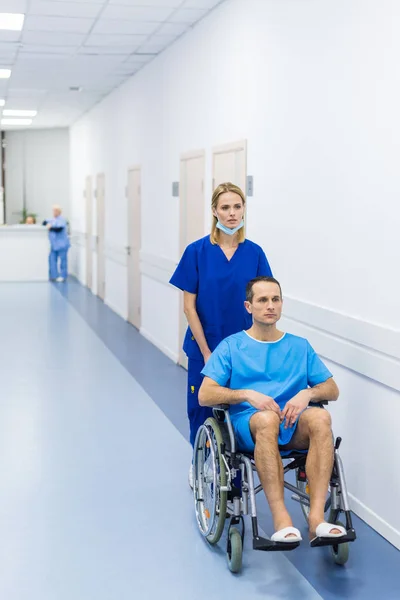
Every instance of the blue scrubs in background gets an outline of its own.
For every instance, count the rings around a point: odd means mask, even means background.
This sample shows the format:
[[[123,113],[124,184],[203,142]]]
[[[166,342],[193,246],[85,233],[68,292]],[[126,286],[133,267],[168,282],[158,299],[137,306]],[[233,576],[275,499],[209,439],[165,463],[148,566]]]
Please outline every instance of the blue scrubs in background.
[[[66,279],[68,275],[68,264],[67,255],[70,244],[67,229],[67,222],[64,217],[60,216],[44,222],[43,225],[50,223],[51,227],[49,230],[49,239],[51,248],[49,258],[49,277],[52,281],[58,278]],[[60,272],[58,268],[58,262],[60,262]]]
[[[232,257],[229,261],[218,244],[212,244],[209,235],[189,245],[186,249],[169,283],[180,289],[197,295],[196,308],[210,351],[213,351],[222,340],[230,335],[251,327],[252,319],[244,307],[246,284],[256,276],[272,276],[270,266],[261,247],[247,239],[239,245]],[[185,337],[183,348],[188,357],[188,381],[187,404],[190,427],[190,440],[193,447],[198,429],[212,413],[212,408],[200,407],[198,403],[198,391],[203,378],[201,372],[204,366],[203,354],[188,327]]]

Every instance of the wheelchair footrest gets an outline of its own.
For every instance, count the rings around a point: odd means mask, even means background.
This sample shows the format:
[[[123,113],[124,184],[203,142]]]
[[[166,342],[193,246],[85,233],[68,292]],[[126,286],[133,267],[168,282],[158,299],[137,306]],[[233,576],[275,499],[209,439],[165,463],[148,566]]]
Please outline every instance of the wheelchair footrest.
[[[263,551],[288,551],[293,550],[299,546],[299,542],[276,542],[269,539],[257,536],[253,538],[253,549]]]
[[[352,542],[356,539],[356,534],[354,529],[350,529],[345,536],[334,538],[317,537],[313,539],[310,543],[311,547],[335,546],[345,543]]]

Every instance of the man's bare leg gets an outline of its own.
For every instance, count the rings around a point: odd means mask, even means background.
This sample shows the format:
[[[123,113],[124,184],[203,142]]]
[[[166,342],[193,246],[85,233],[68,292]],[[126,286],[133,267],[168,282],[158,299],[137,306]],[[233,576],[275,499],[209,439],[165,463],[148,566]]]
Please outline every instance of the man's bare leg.
[[[320,408],[311,408],[304,411],[300,416],[297,429],[288,448],[299,449],[308,449],[306,464],[306,469],[310,492],[309,532],[311,540],[315,535],[316,526],[325,521],[324,510],[328,488],[333,466],[333,442],[331,428],[331,420],[329,412]],[[341,533],[338,529],[332,528],[331,533]]]
[[[255,414],[251,417],[250,423],[250,427],[255,443],[255,450],[254,455],[257,471],[267,499],[273,518],[275,532],[282,529],[293,525],[291,518],[284,504],[284,479],[283,466],[278,447],[278,439],[280,420],[277,414],[271,411],[263,411]],[[286,538],[295,537],[294,534],[288,534]]]

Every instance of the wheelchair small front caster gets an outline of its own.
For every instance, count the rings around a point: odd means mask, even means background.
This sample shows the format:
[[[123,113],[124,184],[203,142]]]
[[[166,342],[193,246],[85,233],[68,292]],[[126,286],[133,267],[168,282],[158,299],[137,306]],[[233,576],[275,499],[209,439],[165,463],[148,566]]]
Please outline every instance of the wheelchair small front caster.
[[[231,527],[228,533],[227,554],[227,559],[229,570],[233,573],[237,573],[241,570],[242,564],[242,555],[243,551],[242,538],[240,533],[235,527]]]
[[[349,542],[344,542],[346,543],[331,546],[331,554],[336,565],[344,565],[348,561],[349,555]],[[335,525],[341,526],[345,526],[340,521],[336,521]]]

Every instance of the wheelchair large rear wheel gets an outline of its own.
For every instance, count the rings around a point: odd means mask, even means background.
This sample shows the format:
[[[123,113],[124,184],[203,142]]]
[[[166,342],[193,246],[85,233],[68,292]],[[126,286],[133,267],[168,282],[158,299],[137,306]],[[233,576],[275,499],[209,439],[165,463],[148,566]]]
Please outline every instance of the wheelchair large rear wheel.
[[[196,438],[194,449],[194,485],[193,489],[197,522],[201,533],[210,544],[216,544],[222,535],[226,518],[227,496],[227,474],[226,467],[223,457],[223,438],[219,423],[213,418],[208,418],[198,432]]]

